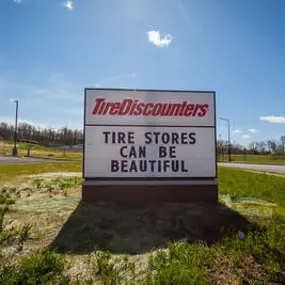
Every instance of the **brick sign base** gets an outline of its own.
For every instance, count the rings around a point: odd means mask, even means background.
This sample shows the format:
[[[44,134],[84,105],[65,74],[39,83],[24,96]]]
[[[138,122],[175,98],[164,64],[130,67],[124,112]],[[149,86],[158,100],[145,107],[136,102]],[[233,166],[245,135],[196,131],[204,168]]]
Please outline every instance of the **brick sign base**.
[[[90,203],[100,201],[110,201],[126,203],[131,203],[135,202],[139,203],[144,202],[158,201],[181,202],[199,202],[218,203],[218,184],[216,180],[194,181],[157,181],[153,182],[149,181],[101,181],[87,180],[82,183],[82,201]]]

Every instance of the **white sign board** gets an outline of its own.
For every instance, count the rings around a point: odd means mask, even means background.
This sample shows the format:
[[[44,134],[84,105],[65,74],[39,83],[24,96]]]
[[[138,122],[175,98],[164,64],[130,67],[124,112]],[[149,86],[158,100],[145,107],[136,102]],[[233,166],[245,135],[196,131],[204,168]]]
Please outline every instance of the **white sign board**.
[[[215,118],[215,92],[145,91],[98,89],[85,89],[85,121],[84,128],[85,132],[84,155],[84,177],[88,179],[194,179],[210,178],[214,179],[216,175],[216,148],[215,139],[216,135]]]

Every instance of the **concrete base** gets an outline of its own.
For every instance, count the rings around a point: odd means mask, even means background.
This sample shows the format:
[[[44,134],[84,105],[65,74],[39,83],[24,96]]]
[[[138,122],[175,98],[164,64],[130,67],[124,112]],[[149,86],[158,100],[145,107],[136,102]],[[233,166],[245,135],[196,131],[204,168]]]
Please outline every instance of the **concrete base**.
[[[201,202],[218,203],[218,184],[216,180],[194,181],[114,181],[103,181],[87,180],[82,183],[82,201],[90,203],[100,201],[110,201],[126,203],[159,201],[178,202]]]

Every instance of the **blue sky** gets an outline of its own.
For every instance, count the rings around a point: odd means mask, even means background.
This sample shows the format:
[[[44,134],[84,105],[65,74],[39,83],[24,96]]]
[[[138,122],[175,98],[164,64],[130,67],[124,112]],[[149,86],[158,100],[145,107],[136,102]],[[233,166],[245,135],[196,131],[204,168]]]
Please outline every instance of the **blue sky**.
[[[37,125],[57,128],[64,125],[73,128],[82,128],[83,98],[84,87],[96,87],[203,90],[214,90],[217,94],[217,115],[231,119],[233,140],[247,145],[252,140],[278,138],[285,133],[285,1],[211,0],[204,1],[178,0],[88,0],[81,1],[30,0],[0,0],[0,121],[13,122],[15,106],[8,99],[17,97],[20,102],[20,119]],[[222,138],[226,138],[226,127],[224,121],[218,121],[218,133]]]

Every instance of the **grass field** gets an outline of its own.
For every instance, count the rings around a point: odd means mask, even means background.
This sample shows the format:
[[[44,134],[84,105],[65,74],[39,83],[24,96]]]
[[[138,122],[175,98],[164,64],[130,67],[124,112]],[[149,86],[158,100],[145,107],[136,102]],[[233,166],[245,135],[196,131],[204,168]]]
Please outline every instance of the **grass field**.
[[[258,173],[253,173],[242,170],[233,170],[229,168],[220,168],[219,173],[219,183],[220,181],[219,190],[220,194],[226,194],[230,195],[235,198],[240,197],[252,197],[265,200],[271,202],[278,203],[280,206],[285,207],[285,177],[278,177],[270,175],[265,175]]]
[[[0,215],[0,284],[162,284],[285,284],[285,178],[219,167],[220,198],[221,203],[217,205],[196,204],[156,203],[149,205],[141,205],[127,206],[110,203],[85,204],[80,201],[81,165],[78,161],[69,163],[49,163],[34,165],[1,166]]]
[[[247,156],[241,155],[231,155],[231,158],[233,162],[251,163],[266,164],[285,164],[285,156],[265,155],[245,155]],[[227,155],[219,155],[218,157],[218,161],[221,162],[228,162],[229,160],[229,156]]]
[[[0,165],[0,186],[5,183],[9,183],[14,184],[16,179],[16,181],[22,181],[24,176],[30,174],[48,173],[53,172],[77,172],[82,171],[82,161],[76,161],[74,162],[55,162],[37,163],[29,164],[7,165]]]
[[[65,151],[63,150],[57,150],[50,147],[46,147],[41,145],[34,144],[30,144],[30,152],[30,156],[48,158],[46,157],[57,158],[70,159],[74,160],[78,160],[82,159],[82,151],[74,151],[66,149]],[[0,143],[0,155],[10,155],[12,154],[13,144],[14,143],[6,141]],[[27,154],[27,149],[29,145],[29,144],[25,143],[17,143],[18,155],[21,156],[26,156]]]

